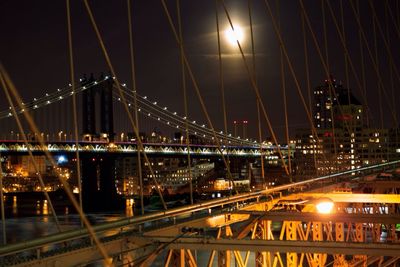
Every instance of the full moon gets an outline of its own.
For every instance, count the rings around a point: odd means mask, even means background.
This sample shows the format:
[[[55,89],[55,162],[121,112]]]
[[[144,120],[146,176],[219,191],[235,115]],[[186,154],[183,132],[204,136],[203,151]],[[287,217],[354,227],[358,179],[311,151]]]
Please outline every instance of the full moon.
[[[227,40],[232,46],[236,46],[237,44],[237,42],[242,43],[244,35],[241,27],[237,25],[234,26],[234,32],[230,26],[225,30],[225,36]]]

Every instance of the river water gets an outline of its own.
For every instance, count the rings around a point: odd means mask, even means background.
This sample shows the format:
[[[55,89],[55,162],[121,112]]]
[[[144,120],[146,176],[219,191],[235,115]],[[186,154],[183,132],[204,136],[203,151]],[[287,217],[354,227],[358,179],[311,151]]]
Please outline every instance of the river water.
[[[40,197],[29,195],[8,195],[3,197],[5,198],[5,220],[7,244],[10,244],[28,240],[58,232],[54,217],[51,211],[49,203],[41,195]],[[73,207],[64,201],[57,201],[57,198],[53,203],[62,231],[72,230],[80,227],[80,217],[76,214],[71,214]],[[126,207],[121,207],[121,210],[108,213],[96,213],[86,214],[91,224],[95,224],[117,220],[127,216],[133,216],[133,209],[132,202],[127,199]],[[0,219],[0,245],[3,240],[3,221]]]

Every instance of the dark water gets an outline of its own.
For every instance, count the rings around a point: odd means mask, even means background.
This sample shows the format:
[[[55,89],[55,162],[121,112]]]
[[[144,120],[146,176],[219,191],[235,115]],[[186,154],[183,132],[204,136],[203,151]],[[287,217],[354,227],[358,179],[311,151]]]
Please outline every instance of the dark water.
[[[46,199],[42,196],[37,194],[17,194],[15,195],[9,195],[5,196],[5,216],[6,236],[8,244],[34,239],[43,236],[58,232],[54,217],[51,211],[50,206]],[[63,199],[52,199],[53,205],[57,215],[62,231],[72,230],[80,227],[80,218],[74,211],[71,204]],[[91,224],[95,224],[113,221],[124,217],[133,215],[132,201],[127,200],[127,204],[118,211],[107,213],[92,213],[86,215]],[[3,221],[0,220],[0,244],[3,239]]]

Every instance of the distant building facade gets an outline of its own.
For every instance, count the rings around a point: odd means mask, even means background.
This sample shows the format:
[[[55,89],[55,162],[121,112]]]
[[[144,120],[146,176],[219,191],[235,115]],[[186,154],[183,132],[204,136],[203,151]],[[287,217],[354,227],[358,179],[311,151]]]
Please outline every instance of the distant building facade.
[[[388,129],[368,128],[364,122],[364,107],[348,89],[343,87],[342,84],[331,78],[322,85],[315,88],[313,94],[314,98],[313,105],[313,114],[314,130],[308,129],[298,129],[295,136],[296,142],[296,149],[294,162],[296,174],[301,176],[318,175],[359,168],[362,166],[380,163],[399,158],[400,154],[398,138],[398,131],[395,129]]]

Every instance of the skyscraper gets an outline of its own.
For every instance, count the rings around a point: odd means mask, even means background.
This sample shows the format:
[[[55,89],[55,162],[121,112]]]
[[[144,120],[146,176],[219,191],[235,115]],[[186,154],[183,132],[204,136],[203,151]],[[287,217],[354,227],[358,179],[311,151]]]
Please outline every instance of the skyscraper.
[[[332,78],[324,81],[324,84],[315,88],[313,93],[314,97],[313,108],[313,119],[315,130],[307,129],[298,129],[296,132],[296,144],[295,163],[297,175],[306,175],[323,174],[359,168],[364,165],[379,163],[384,162],[390,159],[397,158],[399,154],[393,148],[398,146],[395,144],[389,145],[389,129],[368,128],[363,121],[364,107],[353,94],[339,82]]]
[[[327,80],[326,79],[324,84],[315,88],[314,93],[314,104],[313,109],[314,127],[323,129],[351,127],[362,127],[362,112],[363,108],[361,104],[357,99],[350,91],[349,89],[343,87],[343,85],[332,78],[331,78]]]

